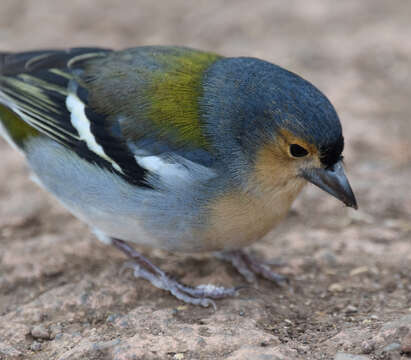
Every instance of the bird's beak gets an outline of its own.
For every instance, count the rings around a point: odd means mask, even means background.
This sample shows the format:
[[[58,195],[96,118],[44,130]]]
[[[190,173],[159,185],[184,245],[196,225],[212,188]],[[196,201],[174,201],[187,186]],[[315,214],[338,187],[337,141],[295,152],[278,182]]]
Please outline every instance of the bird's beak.
[[[316,168],[306,169],[301,172],[302,177],[340,200],[349,207],[358,208],[356,199],[348,180],[344,172],[343,166],[341,160],[330,168],[326,169],[322,168]]]

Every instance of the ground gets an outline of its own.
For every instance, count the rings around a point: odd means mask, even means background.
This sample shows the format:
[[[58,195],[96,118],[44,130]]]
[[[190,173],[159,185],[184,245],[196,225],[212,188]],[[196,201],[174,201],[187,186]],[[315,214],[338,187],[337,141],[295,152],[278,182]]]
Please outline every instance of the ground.
[[[262,280],[255,286],[242,289],[238,297],[218,301],[216,310],[185,305],[168,294],[121,270],[125,260],[116,250],[97,241],[84,226],[31,181],[22,157],[0,139],[0,359],[339,359],[406,359],[411,348],[411,193],[409,189],[411,174],[411,74],[410,69],[411,47],[410,2],[398,0],[296,1],[142,1],[76,0],[71,2],[2,0],[0,7],[0,49],[10,51],[38,48],[95,45],[118,48],[147,44],[180,44],[231,55],[257,56],[276,63],[302,75],[323,90],[335,105],[342,121],[346,140],[345,164],[360,206],[360,211],[345,208],[336,200],[312,186],[307,186],[283,224],[251,248],[257,255],[281,266],[277,270],[290,278],[290,285],[281,288]],[[192,257],[165,253],[149,249],[144,252],[170,273],[189,284],[213,283],[229,286],[245,284],[229,265],[206,255]]]

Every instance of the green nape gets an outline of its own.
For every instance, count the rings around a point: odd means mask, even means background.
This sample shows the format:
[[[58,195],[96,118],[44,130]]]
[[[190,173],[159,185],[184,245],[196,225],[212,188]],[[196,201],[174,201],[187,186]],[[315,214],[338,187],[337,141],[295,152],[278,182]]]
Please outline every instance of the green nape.
[[[24,143],[29,137],[41,135],[39,134],[41,133],[24,121],[15,113],[4,105],[0,104],[0,122],[2,123],[11,139],[14,143],[20,147],[23,147]]]
[[[174,135],[177,143],[188,143],[194,146],[207,147],[207,140],[202,132],[200,120],[199,101],[202,94],[202,86],[201,84],[204,73],[215,61],[221,58],[221,56],[211,53],[196,51],[188,51],[181,54],[177,55],[161,55],[156,59],[165,64],[166,71],[160,70],[153,74],[153,84],[148,94],[151,105],[148,114],[151,120],[163,134]]]

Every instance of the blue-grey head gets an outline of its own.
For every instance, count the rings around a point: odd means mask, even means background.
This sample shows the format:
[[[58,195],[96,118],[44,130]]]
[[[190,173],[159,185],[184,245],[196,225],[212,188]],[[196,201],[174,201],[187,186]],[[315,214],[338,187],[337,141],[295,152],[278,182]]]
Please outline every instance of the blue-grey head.
[[[202,112],[207,124],[207,132],[214,140],[217,152],[233,174],[239,173],[238,178],[243,178],[243,169],[248,169],[248,175],[256,179],[262,186],[274,188],[296,180],[306,179],[355,209],[357,202],[342,167],[342,154],[344,146],[344,140],[340,121],[334,108],[328,99],[313,85],[299,76],[280,67],[264,61],[252,58],[226,58],[217,61],[209,68],[204,79],[204,91],[202,103]]]

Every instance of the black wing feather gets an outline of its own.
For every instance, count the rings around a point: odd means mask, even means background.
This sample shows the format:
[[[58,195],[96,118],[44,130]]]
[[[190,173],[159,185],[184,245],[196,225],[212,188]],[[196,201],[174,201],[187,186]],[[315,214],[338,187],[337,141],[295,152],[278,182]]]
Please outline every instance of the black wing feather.
[[[0,53],[0,102],[14,110],[12,104],[19,109],[23,120],[40,132],[69,148],[83,158],[120,175],[129,182],[139,186],[150,187],[145,180],[147,170],[138,165],[133,155],[121,135],[113,132],[107,126],[104,115],[96,112],[88,105],[88,90],[79,84],[70,68],[70,64],[104,55],[111,50],[96,48],[75,48],[66,50],[48,50],[18,53]],[[85,106],[85,113],[90,123],[91,130],[98,144],[103,147],[105,154],[117,164],[120,168],[113,167],[113,163],[95,153],[89,149],[86,142],[82,140],[71,122],[71,115],[66,106],[66,99],[74,83],[76,94]]]

